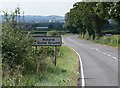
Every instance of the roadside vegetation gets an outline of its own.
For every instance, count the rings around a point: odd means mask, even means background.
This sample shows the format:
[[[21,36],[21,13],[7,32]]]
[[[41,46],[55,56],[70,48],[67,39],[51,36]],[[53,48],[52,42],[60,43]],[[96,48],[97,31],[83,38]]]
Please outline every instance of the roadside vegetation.
[[[24,32],[21,30],[21,26],[19,25],[20,21],[19,20],[20,9],[18,6],[11,14],[7,14],[9,13],[4,11],[4,17],[5,21],[2,27],[2,85],[5,86],[77,86],[77,82],[79,75],[78,73],[79,63],[77,55],[74,51],[69,48],[65,46],[57,47],[57,66],[54,66],[53,62],[54,48],[52,47],[46,46],[38,47],[36,51],[36,48],[32,46],[34,40],[32,36],[32,31],[28,31]],[[53,31],[53,32],[48,33],[51,35],[57,35],[59,34]]]
[[[120,2],[86,2],[89,0],[84,0],[84,2],[78,2],[74,4],[72,9],[67,13],[66,12],[65,18],[65,22],[64,27],[69,30],[70,30],[70,32],[75,34],[79,34],[81,38],[89,40],[93,40],[99,43],[115,46],[118,46],[120,41],[118,37],[114,36],[115,35],[119,35],[120,33],[120,15],[119,17],[120,9],[119,11],[120,6]],[[113,36],[108,37],[107,34],[111,34]]]
[[[101,39],[95,40],[97,39],[93,40],[92,38],[90,39],[89,40],[92,41],[92,42],[101,44],[110,46],[115,47],[120,47],[120,36],[118,35],[114,35],[110,36],[103,36],[99,38]],[[88,35],[85,35],[85,38],[83,38],[79,36],[80,39],[83,39],[88,40],[88,39],[86,36]]]
[[[79,76],[78,71],[79,63],[78,58],[75,52],[68,47],[64,46],[58,48],[61,50],[59,52],[59,54],[57,54],[57,66],[54,66],[53,62],[53,58],[45,56],[47,57],[45,58],[39,58],[38,62],[34,61],[40,57],[40,56],[35,55],[33,59],[33,57],[28,57],[29,61],[26,62],[24,67],[23,69],[20,65],[16,67],[18,68],[17,69],[13,68],[8,70],[9,73],[4,74],[3,77],[3,86],[77,86]],[[3,66],[3,73],[7,72]],[[40,49],[41,50],[40,46],[38,49],[38,50]],[[42,53],[41,53],[42,55],[44,54]],[[36,66],[39,65],[39,67]],[[44,55],[43,57],[45,57]],[[52,47],[51,48],[52,50]],[[48,52],[48,49],[47,50]]]
[[[66,34],[66,33],[67,32],[63,31],[52,30],[47,32],[47,36],[58,36]]]
[[[78,71],[79,63],[77,62],[79,62],[77,58],[78,58],[75,52],[70,49],[69,47],[64,46],[60,48],[60,53],[58,57],[57,55],[57,64],[56,68],[52,62],[54,60],[50,58],[49,57],[46,63],[46,64],[47,65],[43,64],[44,65],[46,66],[41,67],[40,70],[42,70],[40,74],[39,72],[39,77],[37,79],[38,81],[36,82],[36,86],[42,86],[40,85],[45,86],[76,86],[78,82],[77,80],[79,76]]]
[[[112,36],[104,36],[102,37],[98,40],[94,40],[94,42],[106,45],[116,47],[120,47],[120,36],[118,35],[114,35]]]

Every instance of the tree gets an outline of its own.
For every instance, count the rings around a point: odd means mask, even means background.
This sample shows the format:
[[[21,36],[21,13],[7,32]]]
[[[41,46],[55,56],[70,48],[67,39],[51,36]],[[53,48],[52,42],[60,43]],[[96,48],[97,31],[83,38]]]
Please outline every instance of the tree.
[[[95,35],[98,39],[103,35],[102,33],[102,29],[103,25],[104,25],[109,22],[107,21],[110,19],[114,19],[118,24],[119,26],[120,24],[120,2],[86,2],[87,1],[85,0],[85,2],[79,2],[78,2],[74,4],[72,9],[69,10],[71,11],[67,13],[65,17],[65,25],[70,28],[75,27],[84,38],[84,36],[87,32],[89,34],[89,38],[92,34],[93,35],[95,39]]]
[[[10,13],[9,15],[7,11],[3,11],[4,15],[5,25],[15,28],[18,26],[19,26],[18,28],[19,30],[20,25],[20,8],[18,7],[14,10],[16,11],[11,11],[11,15]],[[19,16],[19,21],[18,20],[18,14]],[[19,23],[18,25],[18,21]]]
[[[115,20],[119,26],[120,28],[120,0],[119,2],[115,2],[111,4],[110,11],[109,12],[110,18]]]

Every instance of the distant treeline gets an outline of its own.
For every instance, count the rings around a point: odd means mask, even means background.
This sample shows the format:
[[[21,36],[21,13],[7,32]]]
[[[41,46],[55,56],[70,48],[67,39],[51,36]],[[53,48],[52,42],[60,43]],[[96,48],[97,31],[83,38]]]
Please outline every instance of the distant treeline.
[[[36,29],[36,27],[48,27],[48,29],[62,29],[63,27],[63,23],[59,22],[41,22],[37,23],[26,23],[22,25],[25,25],[26,28],[31,29]]]
[[[40,22],[47,22],[51,21],[58,22],[63,22],[64,21],[64,17],[62,16],[51,15],[49,16],[40,16],[28,15],[24,15],[24,13],[20,13],[20,22],[24,22],[25,21],[27,23]],[[4,15],[0,15],[0,19],[2,19],[2,22],[5,22]],[[10,17],[10,14],[8,14],[8,17]],[[17,17],[19,17],[18,15]]]

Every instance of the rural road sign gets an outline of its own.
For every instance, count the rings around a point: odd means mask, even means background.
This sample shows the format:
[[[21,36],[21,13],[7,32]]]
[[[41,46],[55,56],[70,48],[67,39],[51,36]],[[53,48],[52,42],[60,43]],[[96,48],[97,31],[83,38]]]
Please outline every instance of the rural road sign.
[[[61,46],[62,44],[62,40],[61,36],[32,36],[34,37],[34,41],[33,46]]]

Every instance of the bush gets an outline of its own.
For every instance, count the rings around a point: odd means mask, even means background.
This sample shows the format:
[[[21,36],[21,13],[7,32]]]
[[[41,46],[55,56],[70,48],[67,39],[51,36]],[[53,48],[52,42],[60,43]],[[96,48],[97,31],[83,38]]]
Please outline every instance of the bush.
[[[4,27],[3,26],[2,41],[2,49],[3,63],[8,65],[10,69],[11,68],[15,68],[15,66],[19,65],[23,66],[21,65],[24,65],[24,63],[27,57],[31,54],[32,50],[32,46],[31,45],[33,41],[31,35],[30,37],[30,32],[26,33],[24,33],[19,30],[13,29],[14,28],[7,29]]]
[[[120,46],[119,41],[120,43],[120,39],[119,36],[111,36],[110,39],[109,45],[114,46]]]
[[[32,47],[33,40],[30,32],[23,32],[20,30],[12,28],[9,27],[9,28],[5,26],[5,27],[2,28],[3,31],[2,36],[2,53],[3,61],[2,59],[3,73],[3,85],[8,86],[12,86],[29,85],[33,85],[35,84],[35,80],[31,80],[24,78],[27,74],[27,76],[33,74],[39,75],[37,74],[42,72],[41,68],[45,68],[44,67],[47,61],[49,60],[46,58],[51,57],[53,58],[54,53],[54,49],[53,47],[45,46],[39,46],[36,51],[34,47]],[[59,52],[59,48],[57,48],[57,55]]]
[[[99,43],[112,46],[120,46],[120,42],[119,44],[120,40],[119,36],[108,36],[110,37],[106,36],[101,37],[99,40],[95,40],[96,43]]]

